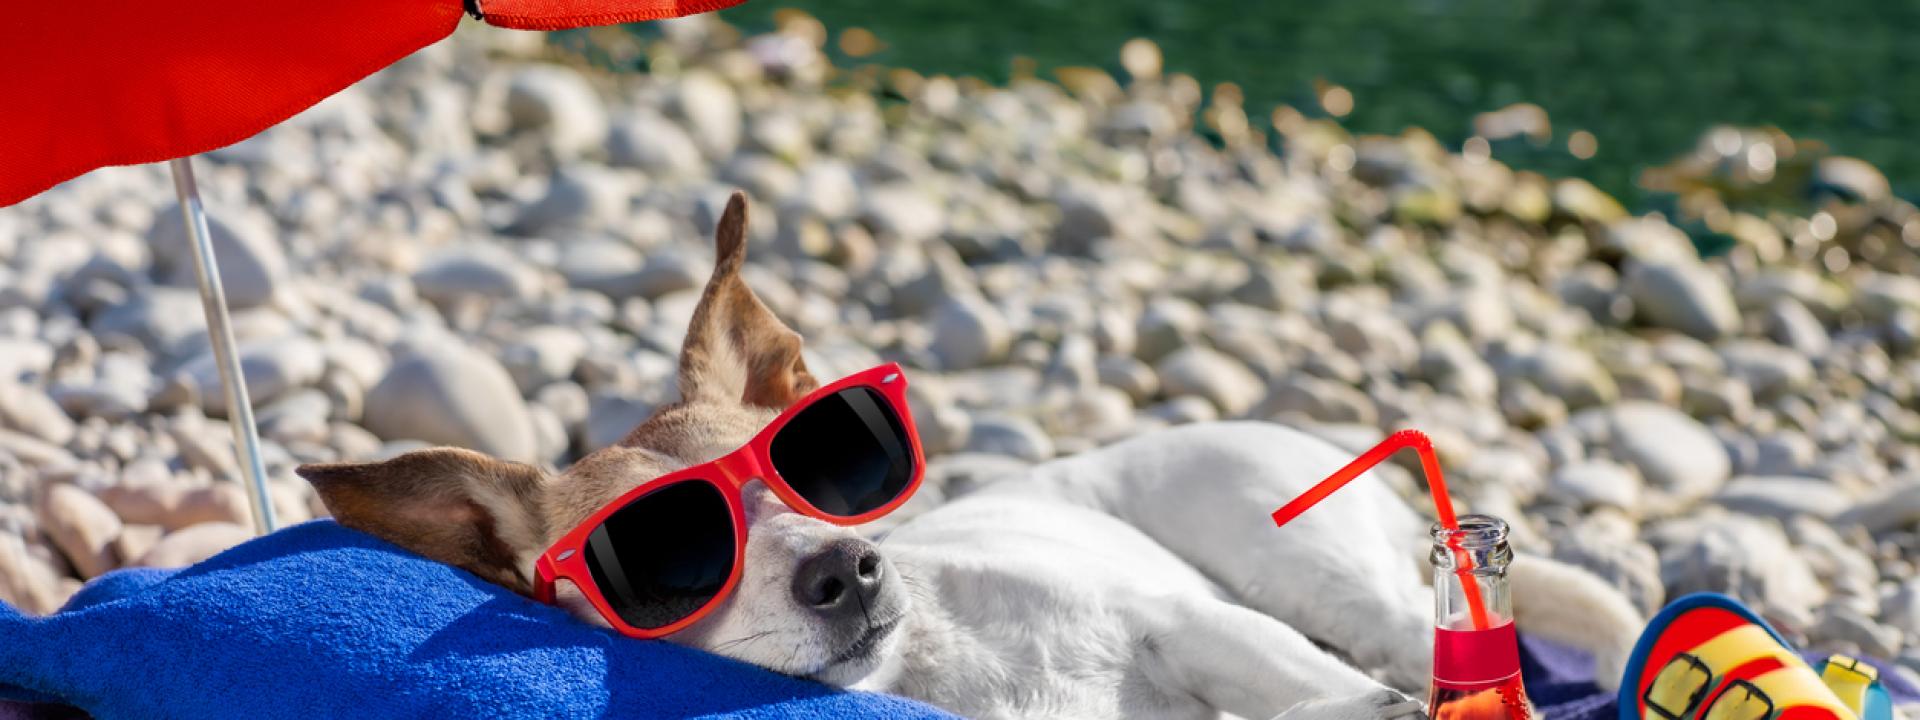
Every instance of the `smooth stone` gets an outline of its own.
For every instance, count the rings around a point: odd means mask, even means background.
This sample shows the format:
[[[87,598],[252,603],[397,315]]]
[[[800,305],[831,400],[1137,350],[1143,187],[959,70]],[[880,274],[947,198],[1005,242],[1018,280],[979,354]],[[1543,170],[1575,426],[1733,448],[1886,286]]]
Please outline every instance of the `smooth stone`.
[[[1606,460],[1586,460],[1564,466],[1550,476],[1551,498],[1568,501],[1578,506],[1609,506],[1633,512],[1639,506],[1642,480],[1631,469]]]
[[[671,293],[693,290],[703,287],[712,270],[712,261],[686,253],[674,252],[654,253],[647,257],[642,267],[619,282],[617,297],[639,297],[654,300]]]
[[[1254,406],[1266,392],[1260,378],[1239,361],[1224,354],[1198,345],[1177,350],[1160,360],[1155,369],[1163,393],[1168,396],[1194,395],[1207,399],[1227,417],[1240,416]]]
[[[208,225],[223,291],[229,307],[236,310],[266,305],[285,282],[288,274],[286,257],[272,228],[255,215],[225,212],[219,208],[209,208],[207,212]],[[177,203],[156,214],[145,239],[153,251],[153,266],[157,279],[169,285],[191,287],[197,284],[192,245]]]
[[[239,471],[230,432],[226,429],[215,427],[196,416],[190,421],[180,421],[169,424],[167,431],[187,465],[206,472],[218,478],[238,479]]]
[[[238,349],[242,372],[249,400],[257,406],[274,400],[318,381],[326,368],[325,356],[318,343],[305,337],[288,337],[244,344]],[[225,417],[228,411],[226,398],[219,374],[217,359],[209,349],[184,365],[179,371],[192,385],[203,412],[216,417]]]
[[[50,443],[37,437],[9,430],[0,430],[0,456],[9,456],[30,467],[42,469],[62,468],[74,465],[79,461],[73,454],[61,446]]]
[[[1669,367],[1655,364],[1644,364],[1610,369],[1621,399],[1644,400],[1666,405],[1680,405],[1683,397],[1683,382],[1679,374]]]
[[[1751,468],[1742,468],[1745,475],[1805,475],[1807,470],[1814,466],[1819,456],[1819,446],[1804,434],[1789,430],[1783,430],[1756,439],[1754,460]]]
[[[1739,328],[1740,316],[1731,292],[1720,278],[1703,265],[1687,260],[1659,260],[1629,264],[1622,287],[1634,303],[1637,315],[1650,325],[1673,329],[1704,340],[1715,340],[1733,333]]]
[[[732,156],[740,143],[744,126],[740,101],[731,87],[719,76],[709,71],[696,69],[682,75],[669,99],[669,105],[702,152],[711,160]]]
[[[1920,578],[1910,578],[1904,580],[1882,599],[1879,620],[1915,638],[1920,638]]]
[[[1869,273],[1855,281],[1853,286],[1856,305],[1870,321],[1885,322],[1904,311],[1920,310],[1920,278],[1887,273]]]
[[[1813,180],[1815,186],[1838,195],[1850,202],[1871,202],[1888,198],[1892,193],[1891,186],[1885,175],[1870,163],[1861,159],[1835,155],[1821,158],[1816,164]]]
[[[1027,473],[1032,468],[1032,463],[1000,454],[980,453],[957,453],[930,459],[925,474],[924,482],[942,489],[949,500],[963,496],[991,484],[1004,481],[1017,482],[1017,477]]]
[[[1471,485],[1496,486],[1509,494],[1518,503],[1530,503],[1546,489],[1548,481],[1544,474],[1544,452],[1530,452],[1519,447],[1489,447],[1474,454],[1462,469],[1462,475]]]
[[[1872,557],[1855,546],[1855,542],[1844,537],[1825,521],[1809,515],[1799,515],[1785,521],[1788,536],[1799,554],[1820,581],[1834,593],[1836,602],[1844,603],[1870,615],[1880,614],[1879,571]]]
[[[830,221],[838,221],[850,218],[859,210],[860,190],[853,168],[841,160],[823,159],[809,164],[801,170],[800,186],[806,189],[794,199],[818,218]]]
[[[614,445],[654,414],[657,405],[635,395],[622,393],[596,393],[591,395],[581,443],[583,451],[590,452]]]
[[[909,406],[919,431],[924,452],[931,455],[958,451],[966,447],[972,431],[972,416],[958,408],[944,386],[935,382],[915,382],[908,387]]]
[[[206,522],[169,533],[155,544],[152,549],[132,563],[137,566],[165,568],[184,567],[196,564],[255,537],[252,530],[246,526],[227,522]]]
[[[1546,393],[1559,398],[1572,410],[1609,403],[1618,397],[1619,391],[1613,379],[1589,353],[1578,349],[1550,343],[1542,347],[1524,363],[1524,374]]]
[[[1859,501],[1832,521],[1836,527],[1843,527],[1857,525],[1876,535],[1920,521],[1920,478],[1907,474],[1895,483]]]
[[[1408,367],[1417,360],[1420,352],[1418,341],[1406,325],[1389,313],[1359,310],[1348,313],[1331,314],[1327,317],[1326,331],[1336,347],[1359,358],[1384,363],[1387,367],[1396,369]]]
[[[560,169],[550,179],[543,194],[518,208],[512,219],[502,230],[506,233],[523,236],[538,236],[612,226],[626,215],[632,192],[630,186],[621,175],[604,167],[585,165],[570,165]]]
[[[440,344],[416,348],[396,360],[384,378],[368,393],[364,426],[385,440],[411,439],[472,449],[505,459],[527,461],[535,459],[534,431],[525,403],[508,372],[494,359],[464,345]]]
[[[15,378],[45,375],[52,366],[55,358],[55,350],[48,343],[32,338],[20,338],[0,336],[0,377]]]
[[[1692,260],[1698,256],[1688,235],[1664,220],[1651,216],[1643,216],[1609,224],[1602,241],[1603,248],[1622,257],[1640,261]]]
[[[524,299],[532,296],[539,287],[539,275],[521,261],[495,246],[483,245],[442,252],[411,276],[414,287],[421,297],[436,302],[446,302],[465,297],[481,297],[501,299]]]
[[[696,177],[705,167],[705,161],[691,135],[671,120],[650,110],[637,109],[615,120],[607,142],[608,159],[615,165],[639,168],[651,175],[670,177]]]
[[[969,296],[953,297],[935,310],[931,322],[933,338],[929,349],[946,370],[962,370],[994,363],[1006,355],[1012,340],[1012,333],[1004,316],[998,308],[981,299]]]
[[[1042,411],[1044,426],[1050,436],[1059,439],[1088,439],[1096,442],[1126,436],[1132,428],[1133,404],[1124,392],[1112,388],[1096,387],[1054,398]],[[1073,454],[1063,445],[1055,449],[1060,455]]]
[[[1830,334],[1817,317],[1803,305],[1790,299],[1783,299],[1768,308],[1764,320],[1769,338],[1806,358],[1819,357],[1828,352],[1832,345]]]
[[[1831,604],[1818,609],[1815,624],[1807,630],[1808,637],[1820,647],[1850,646],[1866,656],[1884,658],[1897,656],[1903,644],[1903,638],[1900,630],[1882,625],[1854,610],[1841,605]]]
[[[1765,400],[1801,390],[1815,381],[1812,363],[1804,356],[1791,349],[1763,341],[1733,341],[1721,346],[1720,352],[1729,373],[1744,380],[1748,385],[1757,399]]]
[[[276,520],[281,527],[314,519],[313,506],[319,502],[317,495],[309,484],[300,480],[280,477],[269,479],[268,484],[269,499],[274,510]],[[247,521],[239,524],[251,527],[251,516]]]
[[[47,393],[31,386],[0,379],[0,424],[33,436],[54,445],[64,445],[74,438],[76,424]]]
[[[1175,425],[1215,421],[1221,418],[1219,409],[1210,401],[1202,397],[1191,395],[1180,395],[1146,408],[1141,413],[1170,425]]]
[[[1669,598],[1695,592],[1721,592],[1756,605],[1763,612],[1778,611],[1804,617],[1828,595],[1776,523],[1737,515],[1723,515],[1674,521],[1651,532],[1661,557],[1661,576]]]
[[[576,157],[600,147],[608,137],[608,120],[598,92],[576,70],[558,65],[529,64],[517,68],[509,78],[504,100],[510,130],[535,132],[542,135],[548,147],[561,157]]]
[[[1667,594],[1660,576],[1660,558],[1651,546],[1632,538],[1612,538],[1592,531],[1582,525],[1556,536],[1553,545],[1553,558],[1593,573],[1611,586],[1621,591],[1643,616],[1650,617],[1664,604]]]
[[[1135,331],[1134,355],[1141,360],[1152,363],[1181,348],[1196,344],[1206,320],[1206,312],[1192,301],[1171,297],[1159,297],[1148,301],[1138,319]]]
[[[198,351],[206,346],[205,317],[197,291],[181,288],[155,286],[135,295],[126,302],[105,309],[92,318],[90,326],[95,335],[104,338],[118,335],[134,339],[158,356],[175,357]]]
[[[1715,503],[1739,513],[1783,520],[1803,514],[1825,519],[1833,518],[1851,507],[1852,501],[1844,491],[1826,480],[1797,477],[1767,477],[1746,476],[1733,478],[1712,498]]]
[[[1619,292],[1619,275],[1608,265],[1590,262],[1576,268],[1559,278],[1551,288],[1565,304],[1583,310],[1597,322],[1611,326],[1623,323],[1631,317],[1632,309],[1631,301]]]
[[[1694,373],[1684,377],[1681,382],[1680,406],[1689,414],[1704,419],[1722,418],[1744,424],[1754,412],[1754,400],[1752,391],[1745,381],[1737,378],[1701,373]]]
[[[123,560],[115,556],[112,544],[123,528],[121,520],[105,505],[86,491],[67,483],[55,483],[45,489],[39,518],[42,530],[54,547],[59,549],[83,579],[90,579],[117,567]]]
[[[128,560],[137,559],[149,552],[165,534],[165,529],[155,525],[125,524],[122,531],[112,544],[113,553],[115,557]]]
[[[1160,389],[1159,380],[1152,367],[1134,357],[1122,355],[1110,355],[1099,358],[1096,362],[1098,382],[1102,385],[1119,389],[1127,394],[1136,405],[1145,403],[1158,394]]]
[[[1036,424],[1024,418],[999,414],[981,414],[974,417],[971,431],[965,451],[971,453],[983,453],[1006,456],[1029,462],[1040,462],[1051,458],[1055,453],[1055,447],[1051,438]]]
[[[1058,253],[1072,255],[1088,255],[1097,243],[1108,241],[1125,234],[1130,224],[1126,196],[1108,187],[1077,183],[1063,186],[1053,199],[1053,203],[1060,211],[1061,219],[1054,228],[1052,249]]]
[[[1494,287],[1478,286],[1457,293],[1450,298],[1433,305],[1427,309],[1423,324],[1439,321],[1447,322],[1457,329],[1467,338],[1478,341],[1488,341],[1505,336],[1514,328],[1516,320],[1513,309],[1504,294]]]
[[[338,458],[343,461],[360,461],[374,459],[381,451],[383,443],[377,436],[357,424],[335,422],[330,425],[331,431],[328,446],[337,452]]]
[[[46,615],[58,610],[67,595],[61,592],[58,573],[52,566],[29,552],[28,547],[20,536],[0,532],[0,600],[31,615]]]
[[[877,238],[909,245],[925,243],[938,238],[948,223],[947,210],[922,189],[909,185],[895,183],[871,188],[866,192],[858,214],[860,221],[871,229]]]
[[[1293,416],[1300,416],[1320,423],[1343,424],[1376,424],[1378,413],[1372,402],[1364,392],[1336,381],[1296,373],[1276,381],[1265,395],[1244,414],[1255,418],[1272,419]]]
[[[1614,452],[1622,459],[1637,467],[1648,483],[1683,502],[1700,499],[1714,493],[1731,475],[1731,459],[1713,434],[1697,421],[1668,407],[1637,401],[1618,404],[1609,410],[1607,417]]]
[[[216,482],[210,485],[190,489],[180,494],[176,504],[157,522],[170,531],[210,522],[225,522],[243,524],[251,522],[251,511],[246,490],[236,482]]]
[[[553,325],[543,325],[520,330],[516,340],[501,349],[498,359],[524,394],[530,394],[549,384],[569,378],[588,350],[588,341],[580,332],[572,328]]]

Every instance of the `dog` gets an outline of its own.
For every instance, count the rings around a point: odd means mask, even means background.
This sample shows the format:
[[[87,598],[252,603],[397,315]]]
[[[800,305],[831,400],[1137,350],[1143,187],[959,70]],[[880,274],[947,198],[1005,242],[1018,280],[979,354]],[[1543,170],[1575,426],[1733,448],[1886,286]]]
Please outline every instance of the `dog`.
[[[966,716],[988,718],[1283,718],[1287,720],[1370,720],[1422,714],[1402,691],[1418,692],[1429,681],[1434,625],[1426,523],[1382,482],[1366,475],[1296,521],[1276,529],[1267,513],[1351,458],[1325,441],[1279,425],[1228,421],[1162,430],[1033,468],[907,520],[880,540],[792,511],[758,480],[743,488],[749,530],[742,580],[723,606],[667,639],[790,675],[915,698]],[[717,224],[717,263],[690,322],[677,373],[681,400],[661,408],[617,444],[591,453],[559,474],[461,449],[428,449],[373,463],[308,465],[299,468],[338,521],[531,597],[535,560],[556,537],[639,483],[731,452],[819,383],[803,362],[801,337],[779,321],[744,282],[746,205],[736,193]],[[1521,556],[1509,570],[1518,628],[1595,651],[1601,679],[1614,678],[1643,622],[1627,599],[1593,575],[1541,558]],[[604,623],[594,609],[566,584],[558,601],[586,621]],[[823,582],[851,589],[830,603],[817,602]]]

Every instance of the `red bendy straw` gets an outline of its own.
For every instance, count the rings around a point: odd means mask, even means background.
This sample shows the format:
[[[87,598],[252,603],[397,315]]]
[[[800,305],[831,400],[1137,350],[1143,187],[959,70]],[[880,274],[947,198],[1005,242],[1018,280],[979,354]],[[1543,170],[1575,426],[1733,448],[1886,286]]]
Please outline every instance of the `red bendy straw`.
[[[1458,531],[1458,524],[1438,460],[1429,437],[1419,430],[1405,429],[1394,433],[1360,456],[1273,513],[1276,525],[1283,526],[1364,472],[1372,468],[1400,449],[1412,448],[1419,456],[1440,524],[1450,530]],[[1461,578],[1474,628],[1481,631],[1490,627],[1489,617],[1475,577],[1470,573],[1473,568],[1471,558],[1461,549],[1457,535],[1447,541],[1457,560],[1457,572]]]

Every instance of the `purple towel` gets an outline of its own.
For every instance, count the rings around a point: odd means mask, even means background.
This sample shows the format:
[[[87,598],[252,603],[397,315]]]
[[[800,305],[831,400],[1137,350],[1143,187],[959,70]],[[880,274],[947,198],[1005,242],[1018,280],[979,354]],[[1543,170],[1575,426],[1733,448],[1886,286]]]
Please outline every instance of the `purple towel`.
[[[1616,694],[1602,690],[1594,683],[1591,657],[1583,651],[1531,636],[1523,636],[1521,640],[1522,674],[1530,697],[1542,715],[1553,720],[1615,720],[1618,716]],[[1897,706],[1920,701],[1920,690],[1893,672],[1891,664],[1872,658],[1863,658],[1867,662],[1879,668],[1881,681]],[[1824,658],[1825,653],[1804,652],[1803,656],[1811,663]]]

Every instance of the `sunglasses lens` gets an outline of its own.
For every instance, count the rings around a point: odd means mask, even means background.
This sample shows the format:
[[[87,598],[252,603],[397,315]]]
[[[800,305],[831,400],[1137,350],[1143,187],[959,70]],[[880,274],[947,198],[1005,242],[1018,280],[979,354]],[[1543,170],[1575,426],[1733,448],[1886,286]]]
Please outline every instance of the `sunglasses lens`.
[[[661,628],[692,615],[719,594],[733,571],[736,539],[732,514],[722,493],[707,482],[679,482],[640,497],[615,512],[590,534],[583,555],[598,589],[622,620],[638,629]]]
[[[771,442],[770,457],[775,471],[797,494],[822,513],[842,517],[857,516],[877,509],[902,496],[916,471],[911,443],[902,423],[884,397],[874,389],[855,386],[819,400],[797,413]]]

